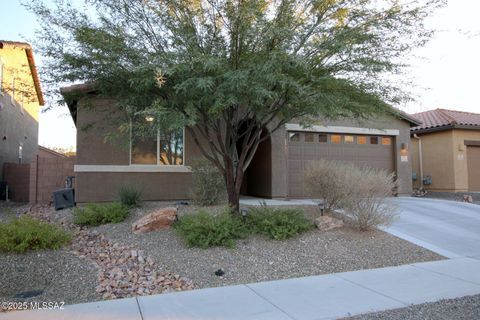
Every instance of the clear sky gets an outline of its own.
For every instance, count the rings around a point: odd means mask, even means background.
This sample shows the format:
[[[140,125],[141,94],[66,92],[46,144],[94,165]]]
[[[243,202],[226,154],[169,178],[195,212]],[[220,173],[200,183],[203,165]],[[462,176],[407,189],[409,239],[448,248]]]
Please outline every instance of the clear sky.
[[[447,6],[439,11],[428,20],[428,24],[439,31],[426,47],[418,49],[414,54],[407,58],[406,62],[411,64],[411,68],[407,71],[405,77],[410,83],[409,89],[414,93],[416,101],[405,105],[396,106],[408,112],[413,113],[438,108],[443,108],[480,113],[480,101],[478,94],[480,87],[480,20],[477,15],[480,10],[480,0],[450,0]],[[20,5],[20,0],[0,0],[2,11],[2,20],[0,26],[0,40],[28,41],[34,38],[34,30],[38,24],[34,16]],[[75,146],[75,128],[65,106],[42,113],[40,119],[39,144],[46,146],[68,147]],[[41,57],[36,53],[35,58],[38,65],[42,63]]]

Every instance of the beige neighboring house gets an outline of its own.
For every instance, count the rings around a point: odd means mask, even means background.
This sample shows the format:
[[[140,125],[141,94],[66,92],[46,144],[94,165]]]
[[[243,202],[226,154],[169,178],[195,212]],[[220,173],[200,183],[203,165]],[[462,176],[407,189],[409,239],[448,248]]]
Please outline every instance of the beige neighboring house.
[[[442,109],[437,109],[415,114],[413,115],[422,121],[421,125],[411,128],[413,169],[414,174],[417,178],[414,183],[417,188],[421,185],[421,170],[426,183],[425,188],[432,191],[459,192],[480,192],[480,114]]]
[[[38,141],[38,123],[40,106],[44,105],[44,100],[34,59],[32,47],[28,43],[0,40],[0,181],[4,180],[3,168],[5,163],[22,164],[27,164],[34,160],[37,153]]]

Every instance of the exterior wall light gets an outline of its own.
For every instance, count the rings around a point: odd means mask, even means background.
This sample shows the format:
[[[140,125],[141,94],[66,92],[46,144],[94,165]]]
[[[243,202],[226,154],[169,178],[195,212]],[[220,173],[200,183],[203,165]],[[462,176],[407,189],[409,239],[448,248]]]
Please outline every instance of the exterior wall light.
[[[245,224],[246,222],[247,217],[249,210],[247,208],[241,208],[240,211],[240,213],[244,222]]]
[[[318,203],[318,206],[322,217],[324,215],[325,205],[324,199],[320,199]]]
[[[402,156],[407,156],[408,154],[408,145],[407,143],[403,143],[401,144],[401,148],[400,152]]]
[[[154,119],[154,117],[150,116],[146,116],[145,119],[147,122],[152,122]]]

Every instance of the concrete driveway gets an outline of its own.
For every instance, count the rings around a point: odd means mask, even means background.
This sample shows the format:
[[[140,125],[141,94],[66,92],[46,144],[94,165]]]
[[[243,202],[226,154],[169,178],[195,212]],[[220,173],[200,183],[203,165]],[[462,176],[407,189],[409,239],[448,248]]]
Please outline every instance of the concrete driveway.
[[[389,227],[383,229],[394,235],[436,252],[449,258],[468,257],[480,259],[480,205],[443,200],[420,198],[396,198],[391,201],[399,206],[400,212],[400,217]]]

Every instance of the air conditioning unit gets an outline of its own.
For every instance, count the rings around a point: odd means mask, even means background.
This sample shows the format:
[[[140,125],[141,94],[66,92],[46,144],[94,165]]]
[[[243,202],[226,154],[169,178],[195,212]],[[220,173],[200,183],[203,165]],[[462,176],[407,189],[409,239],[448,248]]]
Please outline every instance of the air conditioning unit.
[[[70,188],[65,188],[53,192],[53,202],[55,210],[58,210],[73,207],[75,206],[75,204],[74,189]]]

